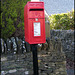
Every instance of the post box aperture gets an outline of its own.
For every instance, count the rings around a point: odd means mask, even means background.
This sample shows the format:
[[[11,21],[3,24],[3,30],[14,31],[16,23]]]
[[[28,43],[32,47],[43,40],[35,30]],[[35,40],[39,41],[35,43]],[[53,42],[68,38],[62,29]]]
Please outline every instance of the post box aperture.
[[[24,27],[25,37],[25,41],[29,43],[29,44],[33,44],[44,43],[46,42],[45,33],[45,21],[44,8],[44,2],[30,2],[30,1],[25,5],[24,10]]]

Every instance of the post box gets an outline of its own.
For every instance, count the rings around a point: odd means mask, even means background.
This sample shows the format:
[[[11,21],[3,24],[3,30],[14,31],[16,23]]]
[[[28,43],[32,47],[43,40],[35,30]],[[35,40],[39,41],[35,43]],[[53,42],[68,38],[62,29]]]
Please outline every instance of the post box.
[[[29,43],[30,44],[36,44],[45,43],[46,42],[45,31],[45,20],[44,7],[44,2],[29,2],[31,1],[27,2],[27,3],[24,8],[24,27],[25,37],[25,41]]]

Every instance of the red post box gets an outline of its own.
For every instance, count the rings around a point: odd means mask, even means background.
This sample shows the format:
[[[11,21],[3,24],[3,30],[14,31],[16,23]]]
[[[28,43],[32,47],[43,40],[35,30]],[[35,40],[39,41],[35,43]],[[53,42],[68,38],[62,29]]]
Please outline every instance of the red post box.
[[[29,2],[31,1],[27,2],[27,3],[24,8],[24,27],[25,37],[25,41],[29,43],[29,44],[33,44],[44,43],[46,42],[45,31],[45,20],[44,7],[44,2]]]

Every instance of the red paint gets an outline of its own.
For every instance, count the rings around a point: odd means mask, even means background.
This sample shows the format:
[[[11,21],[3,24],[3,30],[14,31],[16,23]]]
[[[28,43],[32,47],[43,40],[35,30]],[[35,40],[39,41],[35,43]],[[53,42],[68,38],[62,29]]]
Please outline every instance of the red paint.
[[[39,44],[39,43],[45,43],[46,42],[46,37],[45,37],[45,15],[44,15],[44,2],[31,2],[29,1],[29,2],[27,2],[27,4],[25,5],[25,7],[24,7],[24,32],[25,32],[25,41],[28,42],[29,44]],[[36,24],[39,27],[36,29]],[[38,18],[38,21],[36,21],[36,18]],[[35,28],[35,32],[34,32],[34,28]],[[38,29],[38,31],[36,31]],[[34,23],[35,23],[35,26]],[[35,33],[36,32],[36,34]],[[37,23],[38,23],[38,24]],[[39,28],[40,28],[40,29]],[[39,32],[38,32],[39,31]],[[40,34],[39,34],[40,33]],[[34,35],[35,34],[35,35]],[[38,34],[38,35],[37,34]],[[36,35],[36,36],[35,36]],[[38,36],[39,35],[39,36]]]

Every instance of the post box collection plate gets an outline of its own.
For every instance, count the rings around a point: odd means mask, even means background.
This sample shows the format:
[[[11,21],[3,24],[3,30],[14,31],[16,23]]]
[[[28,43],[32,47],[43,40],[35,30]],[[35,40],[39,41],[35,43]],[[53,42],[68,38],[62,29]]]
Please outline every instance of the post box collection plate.
[[[40,22],[34,22],[34,36],[41,36],[41,31],[40,33],[41,29],[40,26]]]

